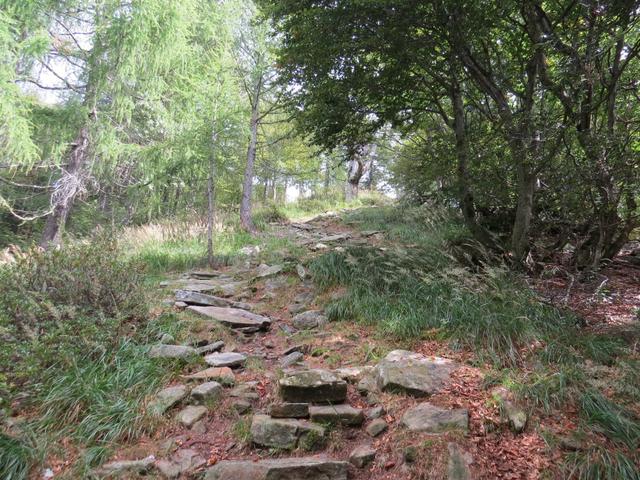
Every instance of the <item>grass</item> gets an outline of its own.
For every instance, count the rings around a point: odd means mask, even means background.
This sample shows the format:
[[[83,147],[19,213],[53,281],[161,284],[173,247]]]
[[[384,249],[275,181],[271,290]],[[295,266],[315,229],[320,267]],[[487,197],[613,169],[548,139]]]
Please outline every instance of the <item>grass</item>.
[[[465,232],[454,218],[438,212],[432,217],[425,210],[417,209],[399,215],[395,207],[362,210],[347,216],[347,220],[366,230],[383,230],[395,243],[384,250],[368,246],[349,247],[345,252],[330,252],[316,259],[310,266],[314,281],[323,289],[339,286],[348,286],[346,295],[328,305],[327,313],[332,320],[353,319],[378,326],[382,333],[404,339],[417,339],[435,331],[450,339],[452,346],[472,347],[482,360],[488,360],[498,365],[516,365],[526,353],[526,346],[572,327],[573,318],[538,301],[514,274],[501,267],[484,267],[481,273],[472,272],[453,257],[449,245],[460,241]]]
[[[22,480],[26,478],[30,467],[35,457],[35,453],[33,449],[26,441],[9,436],[0,432],[0,477],[4,480]]]
[[[592,391],[588,391],[581,397],[581,413],[583,417],[592,428],[614,441],[625,445],[634,452],[640,447],[640,424],[637,419],[633,415],[598,392]]]
[[[637,466],[640,459],[631,457],[619,451],[613,451],[605,448],[598,447],[586,452],[574,452],[569,454],[565,460],[563,467],[565,476],[564,478],[586,480],[640,480],[640,472]]]

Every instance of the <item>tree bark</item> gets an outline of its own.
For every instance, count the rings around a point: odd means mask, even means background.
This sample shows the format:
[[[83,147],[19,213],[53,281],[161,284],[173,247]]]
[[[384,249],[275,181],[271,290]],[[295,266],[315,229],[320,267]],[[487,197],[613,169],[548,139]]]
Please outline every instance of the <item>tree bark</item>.
[[[69,156],[69,161],[61,177],[56,183],[51,199],[52,212],[47,218],[42,235],[40,246],[45,249],[61,244],[66,223],[76,198],[85,188],[85,168],[88,162],[89,134],[89,128],[86,123],[80,130],[75,140]]]
[[[348,202],[355,200],[358,196],[359,187],[359,183],[363,173],[363,164],[361,158],[353,158],[349,163],[346,186],[345,191],[345,200]]]
[[[252,105],[250,123],[250,136],[247,154],[247,160],[244,174],[243,187],[240,210],[240,215],[241,225],[243,229],[251,233],[255,232],[255,227],[252,221],[252,204],[253,176],[257,147],[257,141],[259,118],[259,110],[260,84],[258,84],[252,100]]]
[[[211,138],[211,150],[209,172],[207,186],[207,201],[208,205],[207,218],[207,263],[210,268],[215,268],[213,236],[215,216],[215,189],[216,161],[214,151],[216,144],[217,136],[215,132],[213,132]]]
[[[495,249],[497,246],[490,233],[478,223],[476,213],[474,197],[470,185],[470,178],[468,168],[469,149],[468,140],[466,132],[466,125],[462,92],[459,84],[454,76],[452,83],[451,96],[453,111],[453,126],[455,138],[455,145],[457,160],[457,168],[459,199],[461,209],[465,223],[475,239],[486,246]]]

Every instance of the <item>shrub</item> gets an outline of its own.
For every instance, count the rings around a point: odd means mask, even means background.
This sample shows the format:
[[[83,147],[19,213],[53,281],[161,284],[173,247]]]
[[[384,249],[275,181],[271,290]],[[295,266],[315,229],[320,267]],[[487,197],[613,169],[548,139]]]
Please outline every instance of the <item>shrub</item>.
[[[2,340],[0,347],[0,379],[4,378],[4,390],[20,389],[25,393],[32,393],[39,388],[47,369],[53,366],[61,370],[78,356],[115,347],[120,336],[127,334],[146,313],[146,302],[142,284],[142,266],[134,261],[124,261],[115,240],[103,234],[89,242],[76,243],[62,249],[44,252],[34,248],[15,264],[0,268],[0,333]]]

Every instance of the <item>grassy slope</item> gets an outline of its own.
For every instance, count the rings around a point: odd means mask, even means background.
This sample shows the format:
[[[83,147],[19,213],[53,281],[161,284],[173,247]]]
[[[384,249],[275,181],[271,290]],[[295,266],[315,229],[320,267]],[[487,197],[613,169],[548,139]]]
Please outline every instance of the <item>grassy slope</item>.
[[[384,252],[365,245],[323,255],[310,266],[319,287],[346,286],[346,296],[325,306],[329,315],[377,325],[382,333],[415,342],[424,339],[437,339],[474,352],[477,363],[491,366],[486,383],[502,383],[514,391],[541,415],[572,404],[581,410],[578,435],[587,436],[589,449],[567,456],[567,469],[578,478],[638,478],[632,455],[638,444],[638,423],[630,408],[639,405],[638,364],[621,340],[580,332],[572,315],[539,302],[523,281],[466,239],[464,228],[451,214],[434,209],[386,207],[356,210],[345,217],[355,229],[383,231],[390,247]],[[81,449],[76,474],[101,462],[116,445],[153,429],[155,419],[139,415],[146,398],[173,374],[146,359],[143,346],[156,340],[161,332],[173,334],[180,342],[183,328],[173,315],[149,315],[148,286],[162,273],[202,266],[206,249],[203,231],[192,224],[169,222],[124,232],[119,247],[107,252],[104,244],[92,243],[65,252],[45,270],[31,266],[20,273],[24,278],[2,277],[3,336],[20,340],[20,354],[15,357],[8,342],[2,358],[14,362],[21,381],[14,382],[5,371],[3,395],[6,409],[19,392],[31,395],[17,403],[30,415],[20,439],[0,435],[0,470],[2,478],[23,478],[22,472],[45,454],[55,455],[62,439],[70,439],[75,449]],[[297,255],[296,247],[287,240],[269,234],[267,224],[287,216],[309,216],[332,207],[323,201],[289,207],[285,212],[269,207],[256,211],[257,222],[266,232],[258,238],[241,232],[231,217],[216,236],[216,256],[229,263],[243,246],[261,244],[264,259],[276,261],[284,252]],[[49,323],[43,340],[29,340],[28,330],[18,333],[10,331],[10,316],[17,312],[29,319],[32,307]],[[81,285],[107,284],[110,296],[135,291],[137,296],[124,295],[126,309],[94,308],[92,300],[98,293],[81,289]],[[616,384],[595,385],[591,368],[600,365],[618,375]],[[66,296],[48,295],[33,285],[68,282],[75,274],[78,283],[69,282]],[[130,277],[142,263],[146,273]],[[87,262],[92,257],[106,259],[101,262]],[[25,296],[30,300],[20,307]]]
[[[360,230],[381,230],[392,244],[384,251],[366,246],[351,247],[344,252],[330,252],[316,259],[310,267],[320,287],[347,286],[346,294],[325,307],[331,318],[351,319],[377,325],[384,334],[411,341],[422,339],[438,339],[449,342],[452,347],[473,350],[477,364],[486,363],[491,370],[487,377],[487,384],[503,384],[512,390],[539,415],[551,415],[555,409],[577,408],[580,416],[578,430],[569,433],[584,440],[585,449],[567,456],[564,473],[573,478],[598,479],[639,479],[637,450],[640,446],[640,423],[632,410],[640,405],[638,388],[623,387],[625,381],[637,382],[637,356],[621,338],[593,334],[579,329],[577,320],[571,312],[559,310],[540,301],[526,285],[525,279],[507,270],[466,237],[466,232],[454,216],[427,208],[403,208],[401,215],[397,207],[358,210],[346,216],[346,221]],[[595,381],[594,372],[606,368],[609,378],[604,383]]]

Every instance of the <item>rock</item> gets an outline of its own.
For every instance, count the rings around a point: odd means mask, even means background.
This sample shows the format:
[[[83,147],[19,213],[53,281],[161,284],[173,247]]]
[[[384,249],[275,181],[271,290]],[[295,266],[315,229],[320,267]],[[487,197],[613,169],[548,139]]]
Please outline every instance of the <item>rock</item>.
[[[176,308],[180,310],[184,310],[188,305],[187,303],[181,301],[177,301],[172,305]]]
[[[221,396],[223,392],[223,388],[221,384],[215,381],[211,381],[199,385],[194,388],[191,392],[191,398],[197,403],[205,403],[210,402],[217,399]]]
[[[165,478],[170,479],[177,479],[182,475],[206,465],[206,460],[194,450],[190,449],[181,449],[169,460],[160,460],[155,463],[156,467]]]
[[[349,462],[358,468],[362,468],[373,461],[376,455],[376,450],[369,445],[362,445],[354,449],[349,456]]]
[[[257,327],[261,329],[268,329],[271,324],[271,320],[266,317],[241,309],[216,307],[211,306],[207,307],[203,306],[190,306],[188,309],[204,316],[220,322],[233,328],[250,327]]]
[[[472,476],[469,466],[472,462],[472,457],[467,453],[462,451],[458,445],[454,443],[448,443],[448,450],[449,454],[448,465],[448,480],[471,480]]]
[[[261,250],[259,246],[245,246],[239,250],[240,255],[251,256],[257,256],[260,252]]]
[[[328,245],[318,242],[320,243],[317,243],[313,246],[309,248],[314,251],[326,250],[329,248]]]
[[[294,327],[301,330],[306,329],[311,329],[316,328],[327,323],[327,317],[320,312],[321,311],[312,310],[301,313],[294,316],[292,322]]]
[[[309,417],[309,404],[305,403],[279,403],[271,405],[270,409],[270,413],[271,417],[276,418],[305,418]]]
[[[159,340],[161,344],[172,344],[175,342],[175,338],[171,335],[167,333],[164,333],[160,338],[160,340]]]
[[[252,406],[251,404],[248,400],[240,398],[239,398],[232,400],[232,407],[237,413],[241,415],[247,413],[252,410]]]
[[[192,427],[191,428],[192,432],[193,432],[199,435],[203,435],[207,433],[208,428],[205,419],[201,419],[194,423]]]
[[[304,355],[300,352],[294,351],[296,352],[292,352],[287,355],[281,360],[281,364],[283,368],[287,368],[292,366],[300,362],[304,359]]]
[[[254,444],[265,447],[288,449],[293,449],[298,445],[298,441],[310,435],[319,438],[323,438],[326,434],[324,428],[304,420],[286,419],[275,419],[265,415],[254,415],[251,426],[251,437]]]
[[[468,430],[468,420],[469,422],[468,410],[464,409],[455,409],[449,410],[438,407],[426,402],[425,402],[408,409],[403,416],[402,423],[412,431],[432,433],[441,433],[452,430],[461,430],[465,432]]]
[[[196,373],[188,375],[183,375],[182,378],[190,380],[204,380],[209,379],[216,380],[221,383],[225,385],[233,385],[235,382],[235,376],[233,372],[230,368],[226,367],[219,368],[217,367],[211,367]]]
[[[307,305],[305,304],[294,303],[294,304],[288,306],[287,308],[289,312],[293,315],[297,314],[301,312],[307,308]]]
[[[283,351],[282,355],[285,356],[291,353],[296,352],[304,353],[308,353],[309,347],[308,345],[295,345],[288,348],[284,351]]]
[[[264,278],[272,276],[277,274],[281,272],[285,268],[281,265],[275,265],[269,266],[265,264],[262,264],[258,266],[256,273],[255,278]]]
[[[351,426],[360,426],[364,421],[364,415],[362,410],[353,407],[347,404],[337,404],[339,405],[317,406],[313,406],[309,407],[309,412],[311,420],[315,422],[322,423],[339,424]]]
[[[525,428],[527,423],[527,413],[523,410],[517,407],[514,403],[509,400],[505,400],[502,404],[502,413],[508,421],[510,427],[513,432],[518,433],[522,432]]]
[[[360,393],[364,395],[370,393],[374,393],[379,392],[377,377],[374,373],[369,374],[364,374],[362,378],[357,382],[357,388]]]
[[[458,367],[453,361],[436,357],[429,359],[420,354],[402,350],[396,350],[389,353],[376,367],[377,385],[382,391],[392,391],[405,393],[419,397],[431,395],[439,391],[449,380],[451,373]]]
[[[366,375],[373,373],[376,367],[368,366],[354,366],[352,367],[345,367],[339,368],[333,371],[338,377],[350,383],[358,383]]]
[[[215,367],[239,367],[243,365],[246,361],[247,357],[243,354],[235,352],[225,352],[223,353],[215,353],[207,355],[203,358],[208,365]]]
[[[198,271],[193,271],[188,274],[188,277],[192,278],[201,279],[208,279],[218,277],[222,275],[219,271],[209,270],[196,270]]]
[[[102,477],[124,477],[129,478],[133,475],[143,475],[151,471],[155,462],[155,456],[150,456],[139,460],[125,460],[109,462],[103,465],[99,468],[93,471],[94,476],[101,478]]]
[[[247,304],[241,302],[237,302],[224,298],[198,292],[183,290],[176,290],[176,300],[185,303],[185,306],[190,305],[224,307],[241,308],[252,307]]]
[[[296,267],[296,271],[300,279],[303,280],[308,276],[308,273],[304,266],[300,264],[297,264]]]
[[[206,415],[208,410],[205,406],[187,406],[176,415],[176,419],[182,424],[187,427],[190,427],[199,420],[205,415]]]
[[[347,384],[328,370],[314,369],[290,373],[279,380],[280,395],[286,402],[305,403],[313,402],[316,403],[342,403],[346,398],[347,388]]]
[[[188,396],[189,390],[185,385],[176,385],[164,389],[158,392],[149,404],[149,410],[157,415],[161,415]]]
[[[255,461],[229,460],[221,461],[206,471],[205,480],[329,480],[347,480],[348,463],[319,457],[284,458]]]
[[[348,240],[352,236],[348,233],[339,233],[341,234],[336,234],[323,237],[317,240],[321,243],[328,243],[341,241]]]
[[[218,341],[199,347],[196,350],[199,355],[202,355],[210,353],[217,352],[223,349],[225,345],[226,344],[222,341]]]
[[[247,281],[238,281],[236,282],[231,282],[218,285],[214,291],[220,292],[220,294],[226,297],[236,297],[241,295],[242,291],[246,289],[249,285]]]
[[[197,353],[196,349],[192,347],[179,345],[154,345],[148,352],[149,357],[154,358],[162,358],[185,359],[195,356]]]
[[[371,437],[375,437],[387,430],[388,426],[385,420],[379,418],[374,420],[366,427],[366,431]]]
[[[371,419],[375,419],[379,418],[383,415],[384,415],[385,411],[384,407],[380,406],[370,408],[365,411],[365,414],[366,418]]]
[[[233,397],[238,397],[247,399],[256,400],[261,397],[256,393],[256,388],[257,382],[247,382],[241,384],[234,388],[228,394]]]

